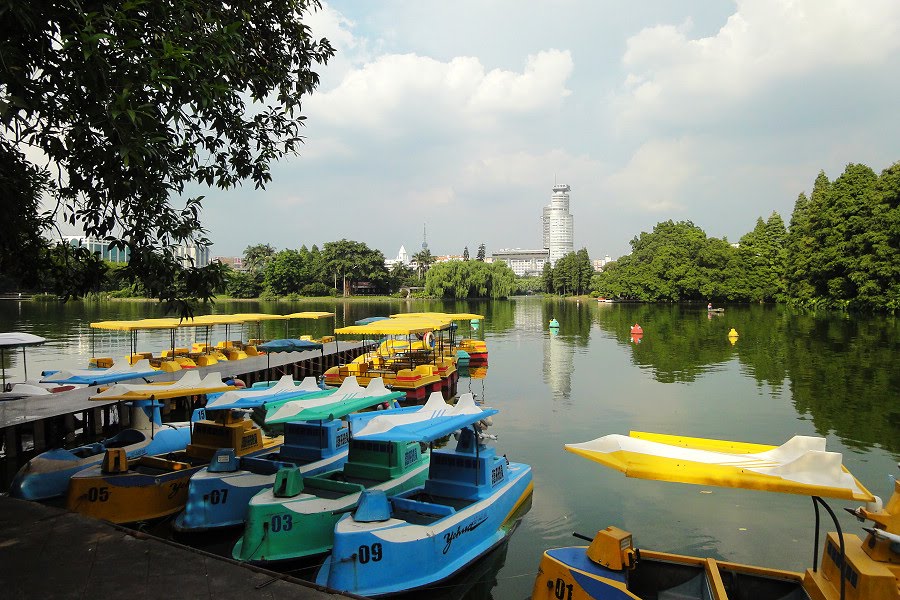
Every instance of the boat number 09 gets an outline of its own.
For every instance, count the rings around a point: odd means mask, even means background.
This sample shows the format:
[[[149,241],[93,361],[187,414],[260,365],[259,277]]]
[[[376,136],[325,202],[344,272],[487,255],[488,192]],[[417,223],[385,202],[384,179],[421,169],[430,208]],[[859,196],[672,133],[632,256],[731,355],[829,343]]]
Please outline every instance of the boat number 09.
[[[109,491],[107,487],[102,487],[98,488],[94,487],[95,488],[89,488],[87,494],[87,499],[91,502],[106,502],[109,498]]]
[[[371,561],[373,562],[377,562],[381,561],[383,555],[382,550],[382,545],[379,543],[374,543],[370,546],[362,545],[358,548],[358,559],[360,564],[365,564]]]
[[[288,514],[277,514],[272,516],[270,523],[270,528],[273,533],[276,533],[282,531],[290,531],[292,528],[292,515]]]
[[[571,600],[573,591],[573,584],[568,584],[561,578],[557,578],[555,584],[554,594],[557,599],[562,600]]]

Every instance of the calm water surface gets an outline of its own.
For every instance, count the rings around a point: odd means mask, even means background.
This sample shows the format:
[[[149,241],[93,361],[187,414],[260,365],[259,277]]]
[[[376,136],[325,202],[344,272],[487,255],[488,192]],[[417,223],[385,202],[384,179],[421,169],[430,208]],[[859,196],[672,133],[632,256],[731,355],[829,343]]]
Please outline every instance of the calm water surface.
[[[798,314],[779,307],[728,307],[723,315],[708,315],[705,308],[604,304],[524,298],[501,302],[460,303],[426,302],[278,303],[218,303],[213,312],[291,312],[299,310],[330,310],[338,313],[334,321],[291,322],[289,335],[321,335],[361,317],[426,310],[478,312],[488,317],[476,335],[489,341],[489,369],[460,379],[460,392],[470,391],[502,412],[494,418],[497,451],[534,467],[534,504],[509,543],[446,591],[446,598],[528,598],[542,550],[548,547],[574,544],[573,531],[589,534],[612,523],[632,532],[637,546],[798,570],[811,565],[813,521],[812,501],[805,497],[635,480],[563,451],[563,444],[634,430],[777,444],[797,434],[826,436],[829,449],[844,453],[844,463],[874,494],[889,497],[900,451],[900,334],[896,318]],[[161,316],[155,303],[69,304],[65,305],[0,301],[0,331],[28,331],[49,338],[49,344],[27,352],[29,376],[50,368],[85,366],[91,354],[119,357],[127,353],[127,338],[120,334],[89,335],[90,321]],[[168,333],[143,333],[137,346],[156,352],[168,346]],[[22,379],[21,355],[6,360],[9,375]],[[631,339],[628,328],[637,321],[646,332],[638,344]],[[284,324],[268,323],[262,334],[281,338]],[[845,531],[860,533],[860,525],[848,515],[841,521]],[[203,341],[204,333],[180,333],[179,342]],[[561,323],[559,334],[551,334],[547,326],[552,317]],[[741,337],[732,345],[726,335],[733,326]],[[240,332],[244,339],[256,335],[255,327]],[[855,505],[832,501],[832,508]],[[222,339],[225,332],[216,330],[212,339]]]

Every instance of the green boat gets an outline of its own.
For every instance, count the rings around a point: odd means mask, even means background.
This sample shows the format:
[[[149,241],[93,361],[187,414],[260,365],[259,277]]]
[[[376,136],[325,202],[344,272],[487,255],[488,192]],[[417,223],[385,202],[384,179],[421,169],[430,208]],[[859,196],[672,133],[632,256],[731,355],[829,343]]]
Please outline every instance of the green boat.
[[[265,563],[307,557],[326,553],[332,549],[334,526],[341,516],[355,509],[363,490],[383,490],[388,497],[423,485],[428,473],[430,454],[417,442],[376,442],[350,439],[348,459],[342,469],[304,478],[296,467],[285,467],[278,471],[273,489],[262,490],[249,501],[243,537],[235,545],[232,554],[235,559],[255,563]]]

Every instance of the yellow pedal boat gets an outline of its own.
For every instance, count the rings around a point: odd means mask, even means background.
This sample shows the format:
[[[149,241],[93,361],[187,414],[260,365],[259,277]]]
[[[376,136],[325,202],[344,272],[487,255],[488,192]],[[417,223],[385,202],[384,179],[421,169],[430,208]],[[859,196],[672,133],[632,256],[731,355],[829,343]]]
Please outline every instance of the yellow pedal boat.
[[[816,545],[812,566],[803,573],[635,548],[631,533],[615,527],[606,527],[592,538],[576,534],[591,545],[547,550],[542,557],[532,596],[533,600],[630,599],[687,600],[897,600],[900,571],[900,483],[895,482],[893,494],[885,507],[842,466],[840,453],[826,452],[824,438],[796,436],[780,447],[726,441],[633,432],[629,436],[609,435],[584,443],[566,445],[566,450],[626,473],[630,477],[807,495],[814,499],[816,522]],[[867,502],[851,512],[859,519],[873,522],[864,539],[842,531],[835,515],[823,498]],[[836,531],[827,534],[819,564],[818,559],[820,506],[833,519]]]

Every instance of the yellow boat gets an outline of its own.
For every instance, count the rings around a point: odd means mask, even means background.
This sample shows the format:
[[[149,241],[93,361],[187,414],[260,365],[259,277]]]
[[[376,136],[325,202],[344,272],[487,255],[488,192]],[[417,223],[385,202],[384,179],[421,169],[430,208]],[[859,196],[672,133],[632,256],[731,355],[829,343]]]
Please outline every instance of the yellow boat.
[[[450,327],[450,320],[420,317],[399,319],[390,318],[363,325],[357,325],[336,329],[335,334],[360,336],[371,339],[386,336],[395,337],[382,341],[376,349],[358,357],[351,363],[328,369],[324,375],[326,385],[339,386],[346,377],[354,376],[360,385],[365,386],[374,378],[381,378],[390,390],[406,392],[406,401],[421,403],[434,391],[440,391],[447,398],[455,396],[458,377],[454,361],[442,354],[442,336],[435,338],[435,331],[439,335]]]
[[[893,494],[885,507],[842,466],[840,454],[826,451],[824,438],[799,436],[778,447],[727,441],[633,432],[629,436],[609,435],[584,443],[566,445],[566,450],[626,473],[630,477],[807,495],[813,497],[816,515],[816,546],[812,567],[803,573],[635,548],[631,533],[612,526],[598,532],[594,537],[580,536],[591,545],[547,550],[543,555],[531,597],[535,600],[626,599],[767,600],[897,600],[900,571],[900,483],[895,482]],[[834,513],[822,498],[831,498],[868,503],[852,512],[860,519],[874,522],[864,539],[842,531]],[[820,566],[817,562],[820,506],[831,516],[837,530],[827,534]]]
[[[150,520],[179,512],[186,504],[190,477],[210,462],[216,449],[233,448],[237,456],[251,456],[268,452],[282,444],[283,438],[268,438],[252,421],[236,411],[223,410],[212,412],[214,419],[203,419],[193,423],[190,443],[185,450],[162,455],[127,458],[123,449],[111,449],[107,451],[101,464],[78,472],[70,479],[66,499],[67,510],[118,523],[126,523]],[[161,399],[236,389],[222,384],[219,374],[213,373],[203,380],[206,385],[196,383],[196,371],[188,371],[181,381],[168,384],[116,385],[92,398],[155,401]]]
[[[486,342],[482,340],[467,338],[455,339],[455,333],[451,328],[451,336],[445,353],[449,356],[455,357],[460,350],[468,356],[469,364],[478,365],[488,363],[488,350]],[[419,312],[421,313],[400,313],[389,316],[393,318],[423,318],[444,320],[450,323],[460,321],[469,322],[474,324],[485,319],[484,315],[469,313]]]

